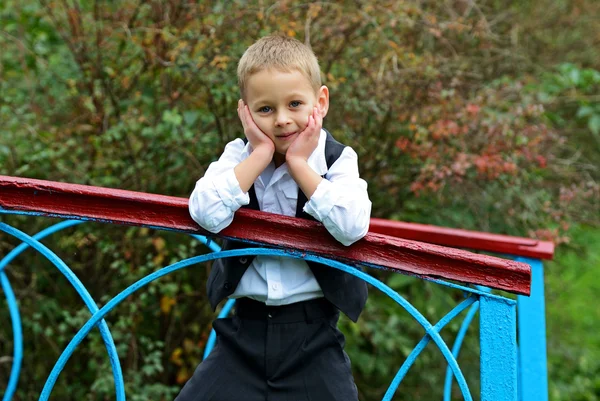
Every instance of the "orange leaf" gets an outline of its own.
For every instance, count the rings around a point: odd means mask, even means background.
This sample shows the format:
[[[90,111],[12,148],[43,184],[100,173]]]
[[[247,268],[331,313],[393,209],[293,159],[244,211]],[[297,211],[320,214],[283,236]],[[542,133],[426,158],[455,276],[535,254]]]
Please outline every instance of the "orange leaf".
[[[165,314],[168,314],[172,308],[176,303],[175,299],[165,295],[161,298],[160,303],[160,307],[161,311]]]
[[[180,366],[183,364],[182,353],[183,352],[182,348],[178,347],[172,353],[170,357],[171,363],[172,361],[175,365]]]
[[[182,384],[184,384],[190,377],[189,370],[188,372],[187,368],[183,367],[178,372],[176,378],[176,382],[181,385]]]

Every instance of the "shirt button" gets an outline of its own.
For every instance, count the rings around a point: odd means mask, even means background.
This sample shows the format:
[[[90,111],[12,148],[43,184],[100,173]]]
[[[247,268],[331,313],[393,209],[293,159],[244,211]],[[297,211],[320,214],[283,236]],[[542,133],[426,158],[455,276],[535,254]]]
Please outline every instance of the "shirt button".
[[[271,287],[272,287],[273,290],[277,291],[279,287],[280,286],[276,283],[273,283]]]

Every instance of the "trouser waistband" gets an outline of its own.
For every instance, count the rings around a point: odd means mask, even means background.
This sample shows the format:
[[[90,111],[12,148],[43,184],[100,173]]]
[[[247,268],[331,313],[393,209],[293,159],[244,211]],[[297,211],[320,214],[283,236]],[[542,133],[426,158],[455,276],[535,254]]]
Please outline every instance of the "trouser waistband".
[[[324,298],[318,298],[290,304],[277,306],[266,305],[265,303],[253,300],[249,298],[241,298],[236,300],[236,315],[243,319],[258,320],[266,320],[279,323],[287,323],[305,321],[307,322],[321,318],[333,316],[339,313],[336,307]]]

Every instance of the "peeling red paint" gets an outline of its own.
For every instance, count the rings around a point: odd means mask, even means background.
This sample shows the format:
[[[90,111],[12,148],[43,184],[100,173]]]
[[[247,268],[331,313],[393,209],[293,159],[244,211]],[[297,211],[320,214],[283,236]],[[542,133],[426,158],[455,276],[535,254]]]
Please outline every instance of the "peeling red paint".
[[[200,228],[188,214],[188,199],[121,190],[4,176],[0,176],[0,207],[9,210],[28,212],[78,219],[95,219],[120,224],[156,227],[228,238],[236,238],[278,248],[287,248],[340,260],[353,265],[374,265],[429,278],[438,278],[482,285],[514,293],[530,295],[531,269],[527,264],[416,241],[370,232],[366,237],[349,247],[342,246],[328,233],[320,223],[268,213],[243,209],[238,211],[232,224],[216,236]]]

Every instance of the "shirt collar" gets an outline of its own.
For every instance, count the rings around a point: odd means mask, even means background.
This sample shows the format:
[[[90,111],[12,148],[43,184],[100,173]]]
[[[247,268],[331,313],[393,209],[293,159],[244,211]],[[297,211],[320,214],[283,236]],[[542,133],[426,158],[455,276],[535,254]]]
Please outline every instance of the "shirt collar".
[[[246,142],[241,154],[242,158],[242,160],[246,158],[250,155],[251,151],[251,146],[249,141]]]

